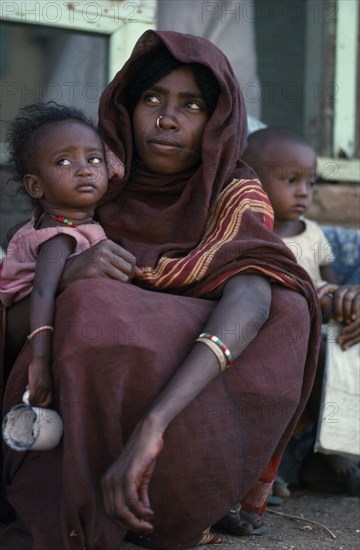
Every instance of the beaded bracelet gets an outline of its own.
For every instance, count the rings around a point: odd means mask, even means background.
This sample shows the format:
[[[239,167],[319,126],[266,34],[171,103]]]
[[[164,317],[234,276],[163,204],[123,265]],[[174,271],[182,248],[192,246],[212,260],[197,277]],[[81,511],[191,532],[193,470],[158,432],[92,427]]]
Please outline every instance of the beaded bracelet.
[[[49,331],[54,332],[54,327],[53,327],[49,325],[45,325],[40,327],[39,327],[31,332],[27,337],[27,340],[31,341],[35,335],[43,331]]]
[[[199,337],[207,339],[215,343],[222,351],[225,357],[226,361],[226,368],[228,368],[232,363],[232,356],[230,351],[226,344],[216,336],[210,334],[206,332],[202,333],[201,333]]]
[[[227,361],[224,354],[220,348],[213,341],[206,338],[198,337],[195,342],[201,342],[208,346],[213,352],[216,356],[219,362],[220,366],[220,372],[222,372],[226,370],[227,366]]]

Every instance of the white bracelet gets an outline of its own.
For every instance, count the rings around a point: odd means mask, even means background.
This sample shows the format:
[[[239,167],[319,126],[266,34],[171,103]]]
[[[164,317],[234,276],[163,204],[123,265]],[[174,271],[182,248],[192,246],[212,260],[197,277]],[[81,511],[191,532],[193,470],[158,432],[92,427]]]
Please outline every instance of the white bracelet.
[[[27,340],[31,341],[35,335],[43,331],[49,331],[54,332],[54,327],[49,325],[46,325],[39,327],[31,332],[27,337]]]

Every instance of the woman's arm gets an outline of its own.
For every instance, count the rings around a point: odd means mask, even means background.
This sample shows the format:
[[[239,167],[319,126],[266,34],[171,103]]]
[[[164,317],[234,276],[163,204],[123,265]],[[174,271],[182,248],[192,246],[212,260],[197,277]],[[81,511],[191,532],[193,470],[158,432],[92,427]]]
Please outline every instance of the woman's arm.
[[[254,338],[267,319],[271,302],[271,284],[265,279],[256,275],[239,275],[234,277],[226,284],[222,297],[203,330],[219,337],[229,348],[234,359],[238,357]],[[211,349],[201,343],[195,343],[194,348],[152,408],[150,414],[154,423],[158,423],[160,429],[164,431],[169,424],[178,413],[185,408],[188,403],[194,399],[213,377],[219,374],[219,363]]]
[[[53,327],[55,312],[55,299],[59,282],[67,259],[74,249],[75,241],[70,235],[60,234],[42,244],[39,248],[33,288],[30,300],[30,334],[42,327]],[[52,348],[52,331],[44,330],[37,333],[31,338],[32,352],[32,359],[29,367],[28,378],[29,400],[31,404],[46,407],[52,402],[52,381],[50,367]]]
[[[108,515],[131,530],[147,532],[152,532],[151,519],[153,515],[148,496],[148,486],[157,457],[163,446],[163,433],[171,422],[201,391],[219,372],[219,362],[212,350],[202,343],[197,342],[184,362],[164,390],[153,404],[146,417],[139,423],[119,458],[107,471],[102,481],[104,503]],[[203,330],[219,337],[229,348],[233,358],[237,358],[254,338],[267,319],[271,302],[271,284],[259,275],[245,275],[234,276],[225,286],[222,297]]]

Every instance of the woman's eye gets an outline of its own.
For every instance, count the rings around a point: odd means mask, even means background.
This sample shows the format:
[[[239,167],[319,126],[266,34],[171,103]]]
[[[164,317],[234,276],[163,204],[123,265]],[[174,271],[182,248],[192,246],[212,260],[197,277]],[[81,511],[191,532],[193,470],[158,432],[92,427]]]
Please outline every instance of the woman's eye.
[[[71,164],[69,159],[65,159],[65,158],[63,159],[59,159],[57,162],[58,165],[69,165]]]
[[[149,94],[145,94],[144,99],[146,102],[151,103],[160,103],[159,99],[156,95],[148,93]]]
[[[102,161],[103,160],[99,157],[95,156],[88,158],[88,162],[92,164],[101,163]]]
[[[202,110],[203,108],[204,107],[197,102],[193,101],[188,101],[186,105],[187,107],[193,110]]]

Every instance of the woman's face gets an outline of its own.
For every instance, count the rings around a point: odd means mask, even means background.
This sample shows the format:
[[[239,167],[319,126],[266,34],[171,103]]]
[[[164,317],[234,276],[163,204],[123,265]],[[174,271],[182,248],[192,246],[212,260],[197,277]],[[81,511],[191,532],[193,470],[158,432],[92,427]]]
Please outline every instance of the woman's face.
[[[135,108],[133,118],[135,146],[139,157],[149,170],[161,174],[176,174],[191,168],[201,162],[201,146],[203,134],[208,118],[205,104],[191,68],[187,66],[180,66],[159,80],[149,88],[145,90]],[[157,128],[157,121],[160,116],[159,124]]]

